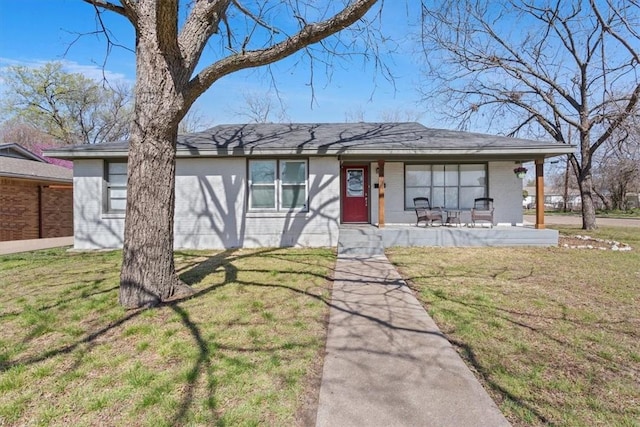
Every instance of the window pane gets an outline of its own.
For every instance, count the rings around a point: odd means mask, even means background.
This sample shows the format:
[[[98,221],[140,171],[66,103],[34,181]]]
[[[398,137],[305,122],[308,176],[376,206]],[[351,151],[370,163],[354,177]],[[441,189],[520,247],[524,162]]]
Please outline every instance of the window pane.
[[[431,201],[430,192],[430,188],[426,187],[427,188],[407,188],[405,191],[405,207],[409,209],[413,209],[414,207],[413,198],[418,197],[428,197]]]
[[[445,195],[444,188],[442,187],[434,187],[432,190],[432,197],[431,204],[432,208],[439,207],[444,207],[445,205]]]
[[[406,187],[426,187],[430,186],[431,182],[431,169],[430,165],[407,165],[405,171],[405,183]]]
[[[108,164],[108,174],[110,175],[115,174],[126,175],[127,173],[127,163],[125,162],[119,162],[115,163],[111,162],[109,163]]]
[[[432,166],[433,174],[433,185],[436,186],[441,186],[445,185],[444,166],[445,165],[434,165]]]
[[[112,199],[110,202],[110,210],[113,211],[124,211],[126,208],[126,200],[124,199]]]
[[[275,161],[269,160],[262,161],[250,161],[250,179],[253,184],[258,183],[264,183],[271,184],[275,182],[276,172],[276,165]]]
[[[460,186],[482,186],[486,185],[486,175],[485,166],[480,164],[468,165],[460,165]]]
[[[126,195],[127,191],[126,188],[114,187],[113,187],[109,189],[110,198],[114,199],[112,198],[126,199]]]
[[[445,207],[448,208],[457,209],[458,207],[458,187],[446,187],[445,190]]]
[[[346,173],[346,177],[347,197],[362,197],[364,194],[364,169],[347,169]]]
[[[251,193],[250,208],[268,208],[272,209],[275,208],[275,186],[269,186],[264,185],[260,186],[251,186]]]
[[[460,208],[465,209],[470,209],[473,207],[473,203],[475,198],[485,197],[485,187],[460,187]]]
[[[281,161],[281,178],[283,183],[304,183],[306,180],[306,162],[302,161]]]
[[[124,211],[126,207],[126,199],[127,191],[126,187],[127,181],[127,162],[105,162],[107,173],[106,179],[107,183],[106,197],[107,199],[106,205],[108,211]]]
[[[305,207],[306,201],[306,185],[283,185],[282,192],[282,208],[286,209],[301,208]]]
[[[448,186],[457,186],[458,184],[458,165],[446,165],[445,168],[445,185]]]
[[[121,210],[125,210],[126,206],[126,189],[118,188],[108,188],[108,196],[109,200],[108,204],[108,208],[110,211]]]
[[[109,175],[108,180],[109,183],[113,185],[125,185],[126,187],[127,182],[127,178],[126,174],[124,175]]]

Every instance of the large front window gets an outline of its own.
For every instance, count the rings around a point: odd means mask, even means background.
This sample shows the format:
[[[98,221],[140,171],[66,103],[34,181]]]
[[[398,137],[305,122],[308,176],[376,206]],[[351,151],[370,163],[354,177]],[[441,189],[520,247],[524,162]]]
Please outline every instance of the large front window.
[[[249,160],[249,209],[256,210],[276,210],[281,211],[306,210],[307,204],[307,160]]]
[[[413,198],[418,197],[429,197],[432,207],[440,207],[452,209],[471,209],[475,198],[487,196],[487,179],[486,164],[406,164],[405,169],[405,209],[414,209]]]

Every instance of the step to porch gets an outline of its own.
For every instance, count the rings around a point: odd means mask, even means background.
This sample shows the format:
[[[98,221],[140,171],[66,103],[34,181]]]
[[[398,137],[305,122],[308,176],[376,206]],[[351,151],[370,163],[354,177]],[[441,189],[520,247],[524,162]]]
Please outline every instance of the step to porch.
[[[338,256],[369,256],[384,255],[384,248],[382,236],[378,228],[370,225],[341,225],[340,228],[338,242]]]

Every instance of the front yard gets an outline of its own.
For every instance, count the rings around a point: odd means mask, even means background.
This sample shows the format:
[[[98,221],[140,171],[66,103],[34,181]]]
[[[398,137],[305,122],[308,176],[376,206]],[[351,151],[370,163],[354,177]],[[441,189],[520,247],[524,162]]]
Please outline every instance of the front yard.
[[[0,257],[0,425],[164,425],[273,426],[312,425],[326,329],[326,320],[335,255],[333,250],[266,249],[217,252],[178,252],[175,259],[184,280],[198,290],[196,297],[149,310],[125,311],[116,304],[121,252],[70,253],[59,249]],[[590,235],[630,243],[632,252],[555,248],[393,248],[387,254],[513,425],[638,426],[640,411],[640,229],[604,228]],[[585,234],[576,229],[563,229],[566,234]]]
[[[514,425],[612,426],[638,426],[640,418],[640,228],[603,228],[597,232],[589,232],[591,236],[622,241],[635,248],[629,252],[604,251],[595,249],[533,248],[395,248],[387,253],[390,259],[406,279],[433,318],[479,378],[504,413]],[[563,232],[571,235],[587,233],[566,227]]]
[[[107,425],[138,426],[209,425],[234,426],[307,424],[307,401],[314,402],[324,340],[331,272],[335,259],[332,250],[291,250],[231,251],[218,253],[180,252],[175,257],[184,279],[200,292],[195,298],[148,310],[125,311],[116,304],[121,252],[67,253],[64,249],[0,256],[0,425]]]

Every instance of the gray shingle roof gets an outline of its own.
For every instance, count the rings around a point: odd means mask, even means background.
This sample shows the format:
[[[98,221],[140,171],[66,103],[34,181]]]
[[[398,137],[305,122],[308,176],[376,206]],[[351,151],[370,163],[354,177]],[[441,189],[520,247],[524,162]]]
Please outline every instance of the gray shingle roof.
[[[204,131],[178,136],[178,157],[203,156],[322,155],[402,157],[411,156],[466,156],[470,155],[491,156],[531,157],[550,156],[572,152],[575,147],[558,143],[448,130],[427,128],[418,123],[321,123],[313,124],[296,123],[292,124],[253,124],[219,125]],[[52,150],[47,155],[63,158],[112,157],[127,155],[127,143],[113,144],[88,145]]]
[[[42,162],[46,162],[46,160],[29,150],[16,143],[5,143],[0,145],[0,157],[8,157],[19,158]]]
[[[37,180],[56,182],[69,183],[73,182],[73,171],[67,168],[38,161],[6,157],[0,156],[0,177],[7,177],[24,179]]]

